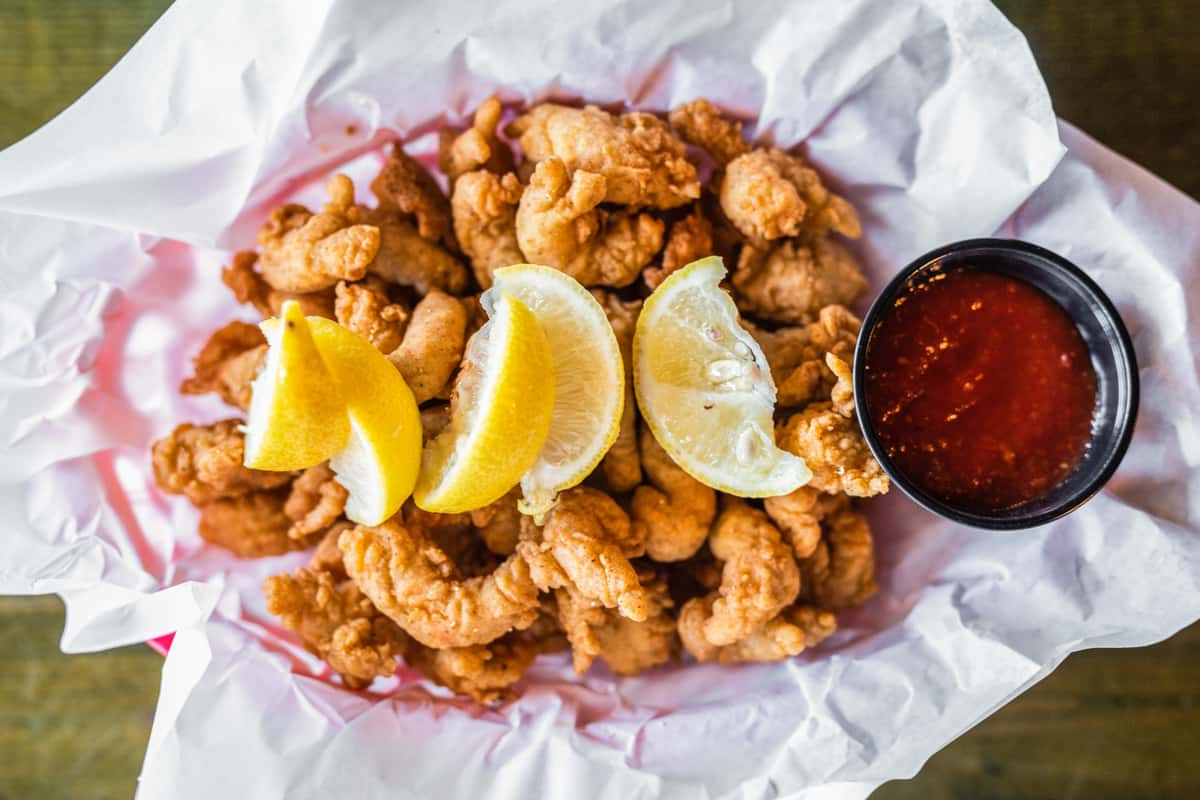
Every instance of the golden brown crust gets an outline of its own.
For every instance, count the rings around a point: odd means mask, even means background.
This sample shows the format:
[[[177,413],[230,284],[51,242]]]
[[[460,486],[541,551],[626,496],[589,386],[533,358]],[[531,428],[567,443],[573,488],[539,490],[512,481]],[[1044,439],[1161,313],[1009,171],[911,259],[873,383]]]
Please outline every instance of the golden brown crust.
[[[515,166],[515,161],[510,147],[498,138],[496,132],[502,112],[502,106],[498,98],[493,96],[480,105],[474,114],[472,127],[460,132],[450,129],[439,131],[439,168],[454,184],[461,175],[480,169],[493,173],[500,174],[512,171]],[[458,234],[461,243],[462,235]]]
[[[287,533],[292,539],[307,540],[313,535],[327,529],[343,514],[348,496],[347,490],[337,482],[333,471],[326,462],[305,470],[292,484],[283,511],[292,522]]]
[[[594,289],[593,294],[601,303],[615,335],[622,358],[625,377],[624,403],[617,437],[602,461],[601,467],[608,489],[612,492],[619,493],[631,490],[643,480],[637,436],[637,422],[638,418],[633,379],[632,348],[637,316],[640,312],[642,301],[624,301],[614,293]]]
[[[762,348],[770,366],[777,391],[777,406],[781,408],[800,406],[829,397],[835,386],[838,378],[826,361],[827,353],[847,361],[852,358],[861,322],[842,305],[829,305],[820,309],[817,319],[808,325],[780,328],[770,332],[746,322],[745,326]],[[839,412],[845,408],[843,395],[839,395]]]
[[[203,427],[185,423],[180,425],[168,436],[155,442],[152,447],[152,465],[156,483],[166,492],[186,495],[193,503],[200,505],[217,499],[237,497],[251,492],[279,487],[292,481],[292,473],[260,471],[244,467],[244,436],[240,431],[241,419],[226,419]]]
[[[820,491],[835,494],[842,493],[858,497],[867,497],[887,492],[889,487],[888,477],[871,453],[856,422],[835,411],[831,403],[813,403],[793,415],[777,430],[777,442],[780,447],[803,458],[814,476],[808,485]]]
[[[663,562],[680,561],[691,557],[703,546],[716,514],[716,492],[689,475],[675,463],[657,441],[648,427],[643,427],[640,438],[641,462],[649,483],[637,487],[632,499],[630,516],[646,530],[646,553],[653,560]]]
[[[742,249],[736,270],[731,279],[739,309],[762,318],[786,324],[803,324],[814,320],[821,309],[831,305],[850,305],[864,293],[868,285],[855,259],[843,246],[827,238],[819,238],[808,242],[794,239],[782,240],[762,249],[749,243]]]
[[[257,326],[234,320],[215,331],[193,360],[193,376],[184,380],[180,387],[181,394],[200,394],[215,392],[227,403],[243,410],[248,409],[251,395],[251,383],[256,376],[266,353],[266,339]]]
[[[448,385],[463,356],[466,340],[467,310],[461,301],[433,288],[416,306],[400,346],[387,355],[404,377],[419,404],[441,395]]]
[[[704,97],[696,99],[670,110],[669,120],[676,133],[685,141],[706,150],[718,165],[722,167],[748,151],[750,145],[743,139],[741,123],[723,116],[719,109]]]
[[[499,267],[521,263],[525,260],[518,244],[517,233],[517,210],[524,188],[513,173],[498,174],[484,169],[463,173],[454,183],[451,201],[454,230],[463,252],[469,259],[477,282],[482,290],[492,286],[492,273]]]
[[[454,247],[454,241],[451,235],[449,203],[432,175],[417,161],[404,152],[402,144],[398,141],[393,143],[388,156],[380,171],[370,184],[370,189],[377,199],[379,208],[415,218],[418,234],[423,238],[450,247]]]
[[[386,291],[386,284],[372,276],[362,281],[353,283],[339,282],[336,288],[335,312],[337,323],[366,339],[379,350],[385,354],[392,352],[400,345],[405,327],[409,319],[409,311],[403,305],[391,302]]]
[[[206,542],[225,548],[241,558],[257,558],[276,555],[310,546],[313,537],[289,537],[291,520],[283,510],[288,494],[286,488],[266,491],[256,491],[237,496],[214,499],[200,506],[198,533]]]
[[[672,224],[661,258],[661,267],[649,267],[644,272],[644,280],[649,289],[654,289],[672,273],[694,261],[714,254],[713,228],[711,223],[701,210],[701,206],[697,202],[686,216]]]

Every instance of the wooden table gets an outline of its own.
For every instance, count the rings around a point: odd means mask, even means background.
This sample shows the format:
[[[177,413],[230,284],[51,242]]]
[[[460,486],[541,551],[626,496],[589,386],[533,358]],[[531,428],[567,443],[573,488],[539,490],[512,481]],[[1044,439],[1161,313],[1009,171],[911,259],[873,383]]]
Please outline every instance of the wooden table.
[[[1078,798],[1123,800],[1200,797],[1200,626],[1194,626],[1165,643],[1139,650],[1089,652],[1072,656],[1055,674],[934,757],[915,780],[888,784],[875,795],[884,800],[997,800],[1013,798]],[[0,800],[131,797],[156,699],[161,659],[145,646],[100,654],[68,657],[58,653],[57,640],[62,624],[61,604],[54,598],[0,598],[0,767]],[[1195,109],[1200,80],[1200,2],[1191,0],[1005,0],[998,5],[1028,34],[1060,114],[1194,196],[1200,196],[1200,116]],[[0,147],[26,135],[88,88],[149,26],[167,5],[166,0],[0,0]]]

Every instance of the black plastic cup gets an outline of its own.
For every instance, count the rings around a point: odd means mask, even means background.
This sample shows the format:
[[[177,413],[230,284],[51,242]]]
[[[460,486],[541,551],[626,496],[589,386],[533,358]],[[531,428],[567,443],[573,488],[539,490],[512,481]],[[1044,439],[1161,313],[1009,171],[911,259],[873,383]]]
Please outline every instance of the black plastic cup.
[[[1131,339],[1115,307],[1099,286],[1075,265],[1053,252],[1024,241],[986,238],[956,242],[927,253],[904,268],[875,299],[864,319],[854,354],[853,381],[857,415],[869,448],[896,486],[921,506],[952,521],[979,528],[1007,530],[1029,528],[1048,523],[1080,507],[1103,487],[1120,464],[1132,436],[1139,402],[1139,379]],[[876,324],[888,314],[899,299],[933,272],[958,269],[980,270],[1006,275],[1033,285],[1057,302],[1073,319],[1090,354],[1097,381],[1097,401],[1091,436],[1080,464],[1054,488],[1042,496],[1008,508],[986,512],[958,507],[931,495],[903,474],[888,456],[875,432],[866,391],[867,353]]]

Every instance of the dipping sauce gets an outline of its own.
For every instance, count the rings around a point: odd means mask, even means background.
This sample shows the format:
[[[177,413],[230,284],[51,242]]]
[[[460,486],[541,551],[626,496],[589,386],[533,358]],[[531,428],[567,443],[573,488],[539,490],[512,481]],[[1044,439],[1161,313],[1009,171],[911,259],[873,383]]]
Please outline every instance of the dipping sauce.
[[[867,345],[865,364],[865,401],[879,441],[899,471],[920,488],[941,501],[971,512],[993,512],[1041,497],[1066,478],[1081,459],[1090,438],[1097,393],[1097,379],[1086,346],[1072,319],[1054,300],[1030,284],[1006,275],[967,268],[936,272],[910,287],[878,321]]]

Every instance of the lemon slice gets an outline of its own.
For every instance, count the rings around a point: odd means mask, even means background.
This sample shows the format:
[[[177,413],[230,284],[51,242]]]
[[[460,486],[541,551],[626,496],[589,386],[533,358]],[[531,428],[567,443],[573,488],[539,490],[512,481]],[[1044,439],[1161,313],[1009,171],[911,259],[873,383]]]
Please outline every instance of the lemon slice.
[[[550,431],[536,463],[520,480],[523,496],[520,508],[526,514],[541,515],[553,505],[557,493],[580,483],[596,467],[618,435],[624,400],[624,369],[617,341],[603,309],[589,291],[572,277],[554,268],[523,263],[494,271],[494,291],[508,293],[530,309],[546,334],[554,364],[555,398]]]
[[[555,379],[552,355],[547,338],[532,311],[508,293],[487,293],[481,300],[490,320],[468,341],[462,369],[454,390],[450,420],[445,430],[426,445],[414,496],[415,503],[424,510],[443,513],[458,513],[480,508],[497,500],[513,487],[537,460],[550,429],[555,393]]]
[[[282,307],[281,319],[262,324],[269,346],[262,368],[252,383],[252,393],[245,430],[244,465],[256,469],[286,471],[303,469],[319,464],[344,447],[351,432],[345,404],[338,388],[319,353],[306,319],[296,301],[287,301]]]
[[[719,286],[726,273],[719,257],[709,257],[690,264],[668,277],[646,301],[638,320],[634,341],[634,374],[636,395],[641,411],[655,438],[682,469],[710,487],[741,497],[766,497],[786,494],[807,483],[812,475],[802,459],[775,447],[773,417],[776,394],[766,358],[755,340],[740,326],[735,302]]]
[[[344,514],[352,521],[366,525],[378,525],[396,513],[414,488],[421,460],[422,431],[419,411],[412,392],[395,366],[369,341],[329,319],[314,316],[307,319],[316,346],[336,382],[345,401],[350,427],[349,439],[345,447],[330,457],[329,462],[338,482],[349,491]]]

